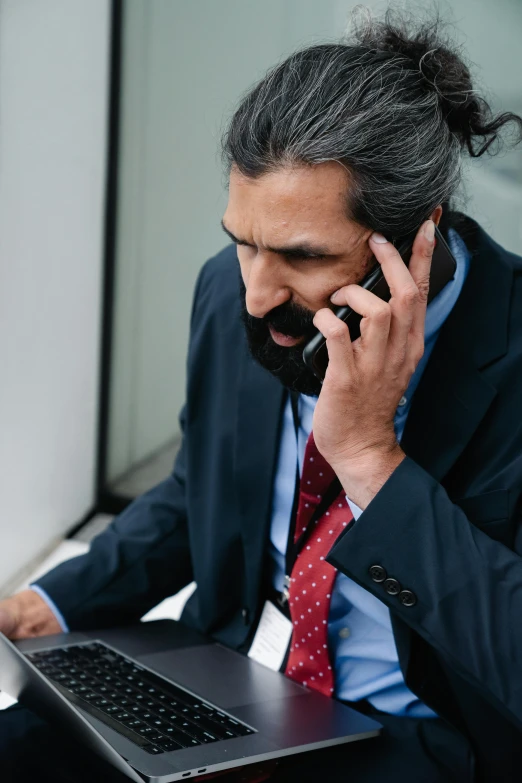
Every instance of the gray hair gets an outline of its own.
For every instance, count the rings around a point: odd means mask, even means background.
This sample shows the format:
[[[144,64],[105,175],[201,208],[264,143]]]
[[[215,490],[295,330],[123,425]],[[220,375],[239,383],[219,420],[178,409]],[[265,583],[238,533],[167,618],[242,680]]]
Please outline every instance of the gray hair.
[[[465,149],[474,158],[498,148],[500,128],[513,120],[522,132],[522,118],[508,112],[493,118],[489,106],[473,89],[469,72],[461,57],[441,40],[439,19],[409,30],[407,23],[388,14],[379,22],[369,16],[343,41],[310,46],[296,52],[270,70],[262,80],[243,97],[221,140],[223,157],[228,173],[234,164],[242,174],[254,178],[284,166],[311,165],[338,160],[350,174],[348,216],[392,239],[417,228],[438,204],[447,202],[460,182],[462,153]]]

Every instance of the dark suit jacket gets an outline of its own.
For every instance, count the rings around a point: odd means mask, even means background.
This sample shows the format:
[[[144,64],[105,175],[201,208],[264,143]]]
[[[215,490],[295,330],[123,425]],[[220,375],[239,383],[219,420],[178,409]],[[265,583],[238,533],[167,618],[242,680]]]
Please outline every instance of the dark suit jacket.
[[[522,405],[522,260],[502,249],[468,218],[465,238],[474,255],[460,298],[445,324],[414,397],[401,445],[408,455],[356,522],[339,536],[328,557],[330,563],[389,605],[401,667],[409,687],[471,740],[484,776],[507,781],[512,769],[522,776]],[[171,477],[133,503],[93,544],[89,553],[59,566],[38,581],[59,606],[72,630],[134,622],[154,605],[195,579],[198,587],[185,608],[183,620],[232,648],[246,650],[259,611],[270,519],[271,497],[285,393],[281,384],[251,359],[239,315],[238,268],[234,247],[227,247],[204,266],[197,283],[191,322],[186,406],[179,417],[185,438]],[[414,606],[405,606],[370,577],[369,568],[377,564],[417,597]]]

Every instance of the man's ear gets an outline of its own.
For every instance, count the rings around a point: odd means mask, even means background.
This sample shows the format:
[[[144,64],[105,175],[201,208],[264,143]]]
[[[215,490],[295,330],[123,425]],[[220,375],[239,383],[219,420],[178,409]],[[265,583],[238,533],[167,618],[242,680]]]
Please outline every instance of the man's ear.
[[[443,210],[441,205],[438,205],[434,210],[431,215],[430,217],[434,222],[437,226],[439,224],[442,214]]]

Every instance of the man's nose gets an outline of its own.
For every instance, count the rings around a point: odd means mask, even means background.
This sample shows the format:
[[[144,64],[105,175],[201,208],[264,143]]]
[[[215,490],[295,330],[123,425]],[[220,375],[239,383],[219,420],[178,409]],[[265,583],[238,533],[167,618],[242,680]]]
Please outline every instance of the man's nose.
[[[258,254],[250,266],[246,288],[246,307],[249,314],[254,317],[261,318],[275,308],[291,298],[291,293],[283,281],[279,264],[270,259]]]

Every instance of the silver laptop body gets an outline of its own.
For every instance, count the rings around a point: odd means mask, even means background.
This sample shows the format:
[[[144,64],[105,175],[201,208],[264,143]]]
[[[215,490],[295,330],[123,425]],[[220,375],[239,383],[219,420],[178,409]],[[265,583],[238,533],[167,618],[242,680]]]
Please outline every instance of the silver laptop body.
[[[96,632],[72,632],[11,643],[0,633],[0,689],[17,699],[51,722],[57,722],[92,750],[137,783],[145,780],[154,783],[166,783],[289,755],[377,736],[382,728],[377,722],[337,701],[306,688],[248,658],[208,639],[177,622],[165,620]],[[168,692],[170,685],[181,689],[191,703],[210,712],[212,718],[221,720],[220,731],[226,726],[235,727],[244,734],[170,751],[155,751],[159,755],[152,755],[130,739],[131,735],[98,711],[74,696],[41,672],[34,663],[61,650],[73,654],[78,648],[95,650],[121,663],[121,654],[129,660],[128,672],[132,664],[146,678],[150,674],[160,677]]]

